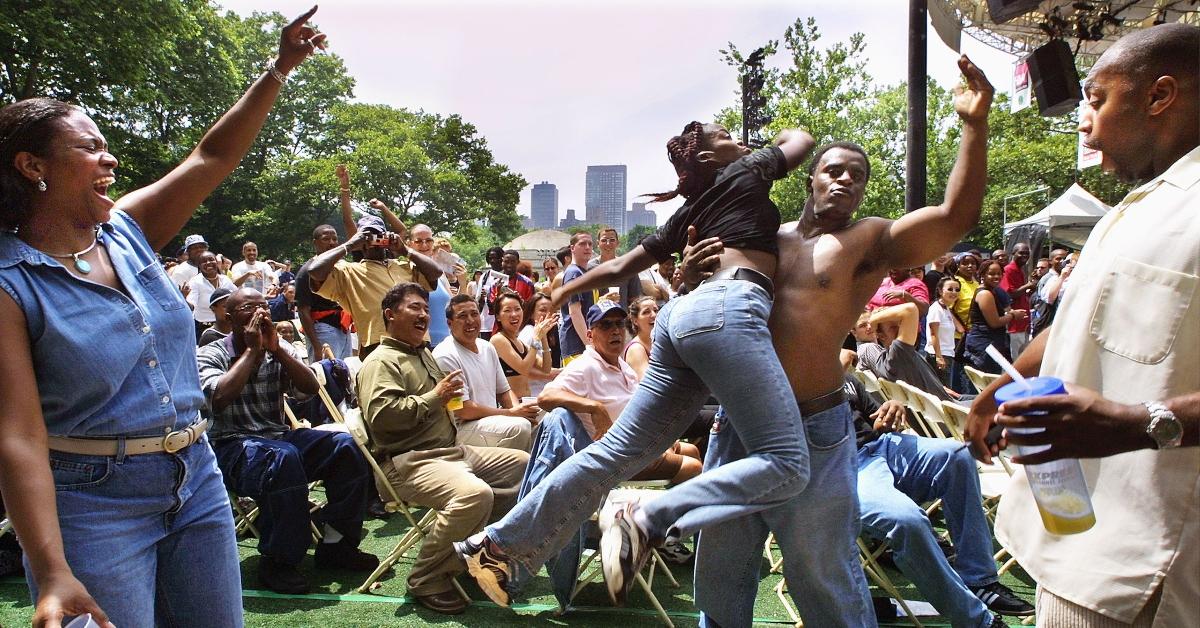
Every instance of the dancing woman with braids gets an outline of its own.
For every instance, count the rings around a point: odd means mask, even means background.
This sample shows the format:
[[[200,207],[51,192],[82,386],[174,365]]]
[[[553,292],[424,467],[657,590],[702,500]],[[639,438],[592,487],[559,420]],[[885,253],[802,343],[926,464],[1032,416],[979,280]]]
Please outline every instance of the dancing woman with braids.
[[[494,602],[508,606],[507,585],[514,561],[533,571],[562,546],[611,489],[660,456],[691,423],[710,393],[721,401],[735,425],[749,455],[671,489],[647,504],[630,503],[600,516],[602,564],[610,595],[619,605],[652,546],[687,537],[703,527],[779,505],[805,489],[809,476],[809,453],[799,409],[773,347],[767,324],[772,302],[780,214],[769,197],[772,184],[800,164],[814,148],[813,138],[801,130],[784,131],[771,146],[751,152],[720,125],[692,122],[667,143],[668,155],[679,177],[675,191],[652,196],[658,202],[680,196],[687,200],[665,225],[630,252],[591,269],[579,279],[555,290],[552,299],[559,304],[572,294],[614,284],[683,250],[691,238],[721,238],[720,270],[684,297],[670,300],[658,314],[649,366],[633,398],[605,436],[559,466],[503,519],[456,546],[471,573]]]

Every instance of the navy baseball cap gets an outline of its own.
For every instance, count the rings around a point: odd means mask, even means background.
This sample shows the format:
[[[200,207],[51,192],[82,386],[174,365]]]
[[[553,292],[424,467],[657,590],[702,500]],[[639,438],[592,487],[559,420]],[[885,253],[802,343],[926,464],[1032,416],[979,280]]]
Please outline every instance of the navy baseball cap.
[[[586,324],[590,328],[597,322],[613,311],[619,311],[624,316],[628,316],[628,311],[620,304],[610,300],[604,299],[591,306],[585,316]]]
[[[386,228],[382,219],[373,215],[368,214],[362,216],[357,223],[357,227],[359,231],[373,231],[379,234],[383,234],[386,233]]]
[[[220,301],[229,297],[233,292],[227,288],[218,288],[210,295],[209,302],[210,307]]]

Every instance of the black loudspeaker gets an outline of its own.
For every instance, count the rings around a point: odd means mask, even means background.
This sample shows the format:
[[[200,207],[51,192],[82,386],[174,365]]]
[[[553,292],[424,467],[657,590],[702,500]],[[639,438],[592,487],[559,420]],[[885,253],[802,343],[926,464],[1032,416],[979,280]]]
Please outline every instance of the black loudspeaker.
[[[988,0],[989,16],[994,23],[999,24],[1006,22],[1016,17],[1037,9],[1041,0]]]
[[[1048,117],[1063,115],[1077,108],[1082,94],[1070,46],[1065,40],[1055,39],[1035,50],[1027,59],[1033,88],[1035,93],[1040,115]]]

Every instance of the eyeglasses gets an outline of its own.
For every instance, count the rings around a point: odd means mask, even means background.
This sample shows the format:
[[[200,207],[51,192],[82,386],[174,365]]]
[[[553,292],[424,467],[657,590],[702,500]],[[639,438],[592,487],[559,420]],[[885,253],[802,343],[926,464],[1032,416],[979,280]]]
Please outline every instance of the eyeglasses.
[[[611,331],[622,328],[625,323],[625,318],[619,319],[603,319],[593,324],[591,329],[599,329],[603,331]]]
[[[416,244],[430,244],[434,242],[434,238],[418,238],[411,241]]]
[[[266,303],[248,303],[234,309],[233,311],[243,313],[247,313],[252,312],[258,309],[266,309]]]

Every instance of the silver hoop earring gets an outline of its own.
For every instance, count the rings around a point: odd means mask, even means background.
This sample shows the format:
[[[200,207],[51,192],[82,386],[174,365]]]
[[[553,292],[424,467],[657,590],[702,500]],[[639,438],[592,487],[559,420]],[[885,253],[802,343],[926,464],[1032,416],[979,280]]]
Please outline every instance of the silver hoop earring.
[[[39,192],[46,192],[48,188],[44,180],[39,179],[36,186]]]

